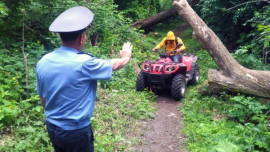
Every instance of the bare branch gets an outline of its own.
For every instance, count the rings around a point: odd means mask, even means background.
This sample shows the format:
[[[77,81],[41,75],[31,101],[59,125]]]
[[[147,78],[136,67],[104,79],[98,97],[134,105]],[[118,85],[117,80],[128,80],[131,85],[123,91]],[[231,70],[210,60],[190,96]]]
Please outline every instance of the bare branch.
[[[246,4],[260,2],[266,2],[270,3],[270,0],[253,0],[255,1],[250,1],[243,3],[237,5],[226,10],[227,11],[228,11],[241,6]]]
[[[29,83],[29,79],[28,81],[29,75],[28,66],[28,62],[27,58],[28,54],[26,54],[24,50],[25,48],[25,16],[26,12],[25,9],[22,9],[23,17],[23,23],[22,27],[23,25],[22,29],[23,27],[22,32],[22,53],[24,57],[25,72],[26,90],[26,96],[28,100],[29,98],[29,88],[28,90]]]
[[[0,41],[0,45],[1,43],[4,49],[2,50],[6,51],[9,55],[14,56],[16,56],[11,53],[10,52],[5,46],[1,40]]]

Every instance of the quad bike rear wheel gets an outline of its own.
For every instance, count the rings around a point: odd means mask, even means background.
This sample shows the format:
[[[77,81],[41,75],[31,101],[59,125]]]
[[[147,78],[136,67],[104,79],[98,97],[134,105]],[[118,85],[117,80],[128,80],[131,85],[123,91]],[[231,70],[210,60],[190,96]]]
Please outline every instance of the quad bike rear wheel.
[[[172,81],[171,91],[172,97],[176,100],[180,100],[180,99],[185,97],[186,87],[186,83],[185,76],[181,74],[179,74],[175,76]]]
[[[199,68],[197,64],[195,64],[193,73],[192,78],[190,81],[190,84],[197,84],[199,81],[200,77]]]
[[[142,91],[147,87],[146,82],[146,78],[142,71],[138,74],[138,76],[136,82],[136,90],[138,91]]]

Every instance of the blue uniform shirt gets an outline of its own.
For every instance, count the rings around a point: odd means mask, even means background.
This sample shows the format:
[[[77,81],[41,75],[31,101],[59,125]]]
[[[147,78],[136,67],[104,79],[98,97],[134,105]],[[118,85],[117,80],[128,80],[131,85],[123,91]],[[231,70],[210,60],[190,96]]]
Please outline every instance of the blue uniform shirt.
[[[111,78],[112,74],[112,63],[108,60],[98,59],[86,54],[81,54],[76,50],[72,48],[61,46],[60,48],[44,56],[38,63],[36,68],[37,86],[37,93],[45,99],[45,109],[46,121],[56,125],[66,130],[73,130],[82,128],[90,124],[90,119],[94,110],[96,94],[97,84],[97,80],[101,79],[106,80]]]

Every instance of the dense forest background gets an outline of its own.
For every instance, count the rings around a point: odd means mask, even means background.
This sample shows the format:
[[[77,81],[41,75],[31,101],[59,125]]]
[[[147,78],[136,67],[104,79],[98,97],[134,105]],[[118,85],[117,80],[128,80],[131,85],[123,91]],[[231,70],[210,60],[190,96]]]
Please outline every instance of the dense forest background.
[[[96,137],[95,147],[97,151],[112,151],[123,150],[132,145],[134,141],[124,136],[128,131],[132,131],[136,125],[130,124],[139,124],[141,120],[154,117],[155,107],[155,95],[150,92],[135,92],[136,73],[133,68],[134,64],[140,64],[143,60],[157,57],[149,51],[153,48],[152,41],[162,39],[168,30],[172,30],[184,22],[178,15],[152,27],[150,32],[147,36],[142,29],[129,28],[133,22],[155,15],[172,7],[171,1],[161,0],[135,0],[131,1],[125,0],[37,0],[1,0],[0,5],[0,51],[1,55],[0,66],[0,151],[53,151],[45,129],[43,111],[36,93],[35,66],[37,62],[44,54],[52,51],[60,45],[59,37],[55,34],[48,31],[48,27],[57,16],[69,7],[80,5],[88,7],[95,15],[93,22],[88,30],[89,39],[97,39],[96,44],[92,46],[90,42],[85,46],[85,51],[104,59],[116,57],[123,42],[131,41],[134,47],[132,61],[125,69],[115,72],[112,81],[99,81],[99,87],[97,107],[94,118],[92,120]],[[218,96],[202,96],[197,93],[197,86],[193,86],[188,90],[189,94],[183,102],[185,106],[182,110],[185,123],[184,131],[187,138],[186,145],[190,151],[217,151],[228,148],[238,151],[270,151],[269,112],[269,100],[238,94],[229,95],[223,92]],[[193,8],[198,14],[219,37],[239,63],[248,68],[259,70],[270,70],[270,0],[247,1],[243,0],[198,0],[194,2]],[[196,53],[202,60],[200,65],[202,77],[202,82],[207,79],[207,69],[215,67],[215,64],[199,44],[191,38],[192,29],[188,29],[182,37],[189,51]],[[159,35],[153,34],[155,32],[161,33]],[[193,126],[200,126],[199,130]],[[214,118],[219,120],[213,121]]]

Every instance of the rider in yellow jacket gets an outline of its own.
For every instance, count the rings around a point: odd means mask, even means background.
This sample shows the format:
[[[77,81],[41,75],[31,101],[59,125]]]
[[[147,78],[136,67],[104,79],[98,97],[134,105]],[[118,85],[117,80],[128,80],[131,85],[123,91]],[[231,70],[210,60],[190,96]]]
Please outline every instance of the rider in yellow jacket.
[[[168,53],[169,54],[171,59],[175,62],[181,62],[182,56],[180,54],[182,50],[183,52],[186,48],[182,40],[180,39],[182,38],[176,37],[175,38],[175,34],[171,31],[170,30],[167,34],[167,36],[163,38],[163,40],[152,50],[155,51],[162,48],[165,44],[166,46],[166,53]],[[180,48],[176,48],[177,44],[178,44],[181,43],[183,44]],[[176,53],[169,53],[174,50],[175,50],[176,50]]]

